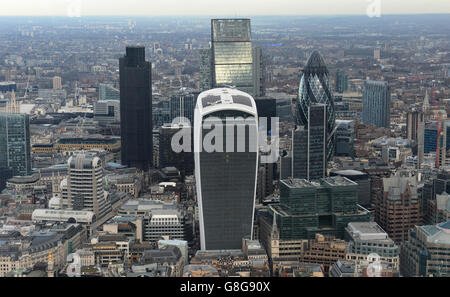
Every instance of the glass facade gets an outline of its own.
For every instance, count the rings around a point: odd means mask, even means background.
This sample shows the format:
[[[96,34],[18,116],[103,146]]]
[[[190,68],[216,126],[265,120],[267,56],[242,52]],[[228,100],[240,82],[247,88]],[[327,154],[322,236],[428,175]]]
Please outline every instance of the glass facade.
[[[336,92],[340,93],[344,93],[345,92],[348,90],[348,75],[345,75],[345,73],[342,69],[338,69],[336,73],[336,86],[335,88]]]
[[[311,104],[316,103],[326,104],[327,108],[327,128],[326,151],[327,161],[331,160],[334,154],[334,140],[335,118],[334,98],[331,92],[330,85],[329,73],[324,61],[319,52],[314,51],[308,61],[302,75],[299,88],[299,92],[297,106],[297,123],[300,125],[305,125],[309,122],[308,109]]]
[[[313,104],[308,107],[308,116],[310,119],[305,127],[306,128],[301,127],[294,131],[293,142],[293,177],[298,178],[311,180],[323,178],[325,177],[327,164],[326,155],[326,141],[327,133],[326,129],[327,123],[326,105],[322,104]]]
[[[31,173],[30,142],[30,131],[29,116],[25,114],[0,113],[0,167],[3,167],[12,169],[13,175],[27,175]]]
[[[145,47],[127,47],[125,56],[119,59],[120,75],[120,106],[121,128],[121,158],[122,164],[137,168],[143,170],[148,170],[153,164],[152,156],[153,147],[152,142],[152,99],[151,76],[151,63],[145,61]]]
[[[213,19],[211,22],[212,44],[212,59],[213,69],[212,73],[213,81],[212,87],[233,86],[240,90],[250,94],[254,94],[253,79],[253,58],[250,23],[250,19]]]
[[[208,90],[212,88],[212,76],[211,69],[212,65],[211,54],[211,49],[200,49],[200,91],[204,91]]]
[[[199,93],[186,93],[184,94],[175,94],[170,97],[170,112],[171,118],[170,123],[172,123],[175,118],[179,117],[183,117],[189,119],[190,124],[193,125],[194,115],[194,111],[198,94]]]
[[[358,185],[348,179],[341,177],[329,177],[313,183],[303,179],[289,179],[280,181],[280,204],[269,206],[271,215],[275,215],[280,231],[280,239],[313,239],[317,233],[325,235],[333,235],[343,240],[345,229],[349,222],[366,222],[370,220],[369,212],[361,209],[357,206],[358,194]]]
[[[238,134],[239,125],[234,127],[234,140],[235,152],[227,152],[227,142],[225,137],[223,143],[223,152],[215,152],[209,153],[204,151],[199,153],[200,163],[202,202],[205,237],[205,250],[228,249],[240,249],[242,244],[242,237],[251,236],[253,220],[253,212],[255,192],[256,169],[257,161],[256,142],[252,143],[249,136],[252,129],[256,134],[257,126],[257,120],[244,112],[221,111],[207,115],[223,119],[225,127],[225,117],[236,117],[240,116],[244,118],[253,119],[253,123],[245,126],[246,139],[244,152],[237,152]],[[203,137],[208,134],[209,130],[203,129]],[[224,128],[224,136],[226,136],[227,128]]]
[[[99,100],[120,100],[120,91],[113,87],[113,86],[106,84],[99,84]]]

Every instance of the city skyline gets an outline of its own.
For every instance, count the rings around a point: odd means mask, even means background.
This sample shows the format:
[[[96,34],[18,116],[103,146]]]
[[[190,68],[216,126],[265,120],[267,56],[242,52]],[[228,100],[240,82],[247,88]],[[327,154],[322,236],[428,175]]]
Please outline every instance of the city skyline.
[[[381,14],[409,14],[450,13],[450,3],[445,0],[439,0],[427,1],[426,5],[420,0],[400,0],[396,1],[374,0],[350,0],[336,1],[332,0],[306,1],[282,0],[263,3],[255,1],[244,1],[232,0],[225,2],[212,2],[204,0],[194,0],[185,5],[182,1],[174,0],[160,2],[157,7],[150,5],[147,1],[135,0],[126,2],[99,0],[100,1],[71,0],[60,1],[54,0],[41,0],[37,1],[27,0],[7,1],[2,4],[3,8],[0,12],[0,16],[118,16],[191,15],[221,16],[226,15],[234,16],[257,15],[366,15],[368,10],[379,9]]]
[[[381,19],[370,13],[352,17],[252,17],[237,14],[226,20],[222,17],[85,17],[87,12],[103,2],[106,13],[116,7],[98,0],[93,7],[82,1],[63,17],[0,17],[0,201],[0,277],[157,277],[157,286],[167,291],[193,292],[188,280],[171,279],[167,286],[163,277],[233,277],[233,291],[244,291],[251,281],[245,277],[271,277],[266,284],[275,294],[285,277],[438,277],[450,275],[450,63],[450,19],[447,15],[387,16],[389,6],[380,7]],[[251,2],[228,8],[257,14],[272,4]],[[303,13],[328,1],[300,2],[280,1],[273,13],[281,12],[287,2],[304,6]],[[188,11],[229,13],[211,2],[198,9],[196,1]],[[211,294],[231,290],[229,286],[205,279]],[[356,0],[338,3],[351,12],[350,2],[368,7],[377,1]],[[141,1],[129,0],[127,6],[147,12]],[[77,1],[59,1],[63,10]],[[151,12],[160,13],[170,0]],[[321,10],[325,14],[333,9],[329,5]]]

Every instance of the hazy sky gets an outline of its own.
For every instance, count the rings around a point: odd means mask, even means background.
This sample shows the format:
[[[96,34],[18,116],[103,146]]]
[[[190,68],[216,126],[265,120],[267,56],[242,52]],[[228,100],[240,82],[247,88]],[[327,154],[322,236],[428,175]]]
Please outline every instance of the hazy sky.
[[[54,16],[123,15],[225,15],[234,16],[257,15],[310,15],[365,14],[371,3],[380,2],[380,14],[450,13],[450,0],[0,0],[0,15],[13,16],[49,15]]]

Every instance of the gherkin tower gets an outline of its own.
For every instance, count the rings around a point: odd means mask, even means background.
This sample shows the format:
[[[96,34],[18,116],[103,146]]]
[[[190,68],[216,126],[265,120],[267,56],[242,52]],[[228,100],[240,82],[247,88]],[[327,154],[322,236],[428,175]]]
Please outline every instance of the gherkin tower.
[[[313,104],[326,104],[327,108],[326,151],[327,161],[331,160],[334,154],[334,143],[335,121],[334,99],[331,90],[329,75],[329,72],[322,57],[318,51],[314,51],[310,57],[303,71],[300,83],[297,101],[297,117],[296,115],[297,124],[303,126],[307,125],[309,121],[308,114],[308,108]]]

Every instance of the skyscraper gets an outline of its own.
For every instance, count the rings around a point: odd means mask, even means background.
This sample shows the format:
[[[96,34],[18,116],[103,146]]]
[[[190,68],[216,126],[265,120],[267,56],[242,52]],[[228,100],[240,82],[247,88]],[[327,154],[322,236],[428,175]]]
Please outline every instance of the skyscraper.
[[[313,103],[318,103],[325,104],[327,109],[326,114],[326,162],[330,161],[334,154],[335,115],[334,101],[330,86],[329,72],[322,57],[321,56],[318,51],[314,51],[310,57],[303,71],[300,83],[297,105],[297,124],[305,126],[307,125],[310,119],[309,114],[309,106]]]
[[[170,96],[170,112],[171,122],[178,117],[183,117],[189,120],[189,123],[192,125],[194,118],[194,111],[196,103],[197,98],[199,94],[195,93],[189,92],[183,90],[177,93]]]
[[[379,127],[390,128],[390,87],[387,82],[366,80],[364,83],[363,100],[363,113],[362,115],[364,124],[374,125],[378,128]]]
[[[348,88],[348,75],[345,75],[345,73],[342,69],[338,69],[336,73],[336,84],[335,88],[336,92],[340,93],[344,93]]]
[[[151,77],[151,63],[145,61],[145,47],[127,47],[125,56],[119,59],[120,75],[120,108],[121,130],[121,154],[122,164],[138,168],[142,170],[148,170],[152,165],[152,100]]]
[[[295,178],[311,180],[318,179],[326,177],[327,159],[326,160],[327,121],[327,106],[324,104],[318,104],[312,103],[308,108],[307,116],[310,119],[305,126],[299,126],[293,133],[293,145],[292,168],[293,172],[292,176]]]
[[[200,49],[200,91],[204,91],[208,90],[212,88],[212,70],[211,49],[209,48],[207,49]]]
[[[173,136],[181,130],[183,126],[176,124],[165,124],[159,128],[159,141],[158,139],[159,147],[159,164],[160,168],[169,167],[176,167],[180,172],[183,179],[187,175],[192,175],[194,167],[194,156],[193,152],[177,152],[173,151],[172,146],[172,140]],[[185,123],[182,125],[186,125]]]
[[[212,47],[211,51],[212,65],[212,88],[233,86],[240,90],[253,95],[254,91],[253,66],[253,57],[251,37],[250,19],[211,19],[211,33]]]
[[[81,153],[76,155],[71,156],[68,161],[67,199],[72,209],[77,210],[86,210],[93,211],[95,214],[97,219],[101,218],[111,210],[111,205],[106,199],[103,184],[103,168],[100,158],[90,154]]]
[[[194,142],[195,172],[199,210],[201,249],[206,250],[229,249],[240,249],[243,237],[252,237],[254,208],[258,165],[258,148],[257,109],[254,99],[246,93],[233,89],[222,88],[214,89],[201,93],[198,98],[194,122]],[[214,142],[215,151],[208,148],[208,144]],[[229,121],[230,117],[236,119],[233,123]],[[217,123],[208,126],[212,122]],[[243,130],[245,134],[238,132]],[[217,128],[225,127],[221,130]]]
[[[29,116],[26,114],[0,113],[0,167],[9,168],[12,170],[13,175],[27,175],[31,173],[30,140],[30,131]]]
[[[254,91],[253,93],[255,97],[258,97],[265,96],[265,63],[261,47],[254,47],[253,50],[253,79]]]

